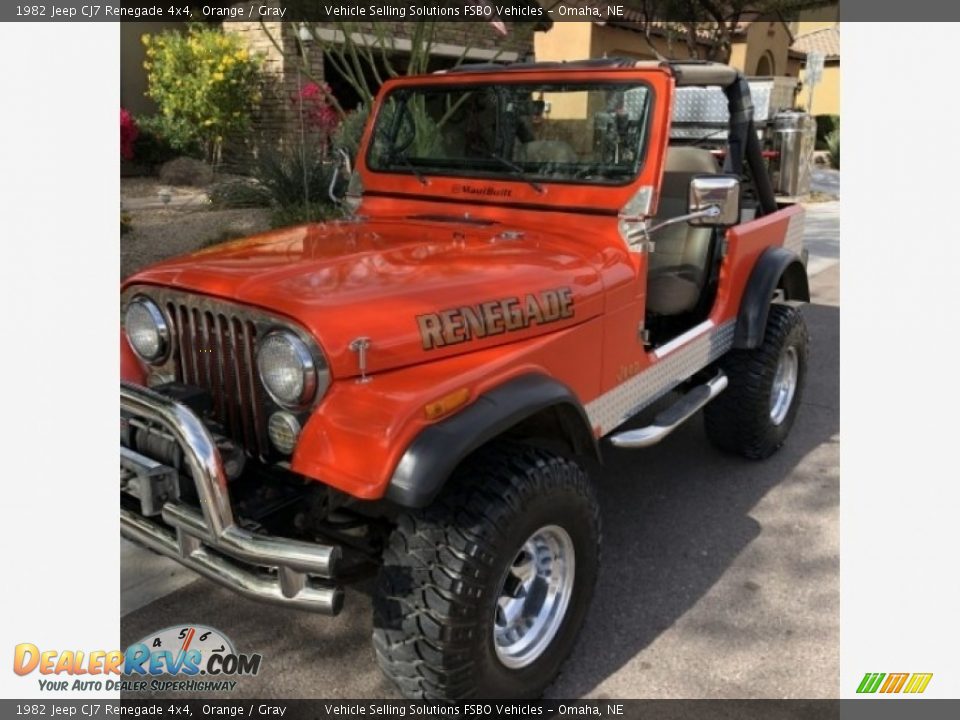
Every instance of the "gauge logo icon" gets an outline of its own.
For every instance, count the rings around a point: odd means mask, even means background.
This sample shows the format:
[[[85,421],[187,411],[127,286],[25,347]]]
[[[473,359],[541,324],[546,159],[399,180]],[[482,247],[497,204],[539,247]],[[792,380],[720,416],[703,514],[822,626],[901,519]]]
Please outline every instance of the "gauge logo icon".
[[[199,624],[184,624],[169,627],[149,634],[129,647],[125,654],[124,675],[256,675],[259,671],[262,656],[258,654],[241,654],[237,652],[233,642],[223,633],[216,628]]]

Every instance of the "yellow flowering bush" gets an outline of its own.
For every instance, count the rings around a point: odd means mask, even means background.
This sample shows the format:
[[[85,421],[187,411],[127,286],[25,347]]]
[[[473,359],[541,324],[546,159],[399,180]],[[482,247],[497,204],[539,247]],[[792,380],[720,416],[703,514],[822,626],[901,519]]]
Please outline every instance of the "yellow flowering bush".
[[[160,113],[150,124],[174,147],[186,153],[200,148],[210,161],[217,162],[224,138],[245,132],[249,127],[252,113],[260,101],[261,69],[262,57],[248,52],[240,38],[199,24],[190,24],[185,34],[171,31],[153,35],[148,34],[141,37],[146,53],[145,68],[148,81],[147,95],[157,103]]]

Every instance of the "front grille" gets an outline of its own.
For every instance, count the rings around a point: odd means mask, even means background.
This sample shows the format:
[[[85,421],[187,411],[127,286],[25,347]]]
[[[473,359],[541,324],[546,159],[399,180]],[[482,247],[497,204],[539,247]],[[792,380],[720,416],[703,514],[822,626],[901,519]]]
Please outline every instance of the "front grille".
[[[252,456],[266,457],[269,453],[265,419],[265,395],[255,365],[258,332],[254,321],[223,308],[217,308],[204,298],[180,298],[166,300],[165,310],[173,323],[172,334],[175,339],[172,359],[179,382],[204,388],[210,392],[215,418],[223,427],[226,435],[241,445]]]

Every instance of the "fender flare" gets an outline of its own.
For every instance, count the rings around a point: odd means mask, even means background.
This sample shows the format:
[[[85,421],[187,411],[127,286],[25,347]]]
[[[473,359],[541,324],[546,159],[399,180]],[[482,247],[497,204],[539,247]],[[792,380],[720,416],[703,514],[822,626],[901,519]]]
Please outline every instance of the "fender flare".
[[[577,452],[593,453],[599,461],[599,447],[581,403],[567,386],[547,376],[539,374],[526,374],[510,380],[480,396],[462,411],[421,431],[409,446],[396,467],[388,485],[384,498],[398,505],[409,508],[421,508],[430,504],[463,459],[481,446],[524,421],[544,411],[556,409],[565,438]]]
[[[734,341],[734,349],[750,349],[758,347],[763,341],[771,302],[777,289],[783,290],[785,301],[810,302],[809,285],[805,264],[798,255],[782,247],[772,247],[764,251],[758,259],[751,273],[742,298],[737,320]]]

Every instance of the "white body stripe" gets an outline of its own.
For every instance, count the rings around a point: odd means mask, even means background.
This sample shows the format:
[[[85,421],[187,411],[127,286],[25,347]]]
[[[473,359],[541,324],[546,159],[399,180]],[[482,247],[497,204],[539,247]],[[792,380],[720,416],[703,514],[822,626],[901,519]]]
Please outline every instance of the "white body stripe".
[[[592,427],[601,429],[601,434],[605,435],[727,352],[732,348],[736,321],[731,320],[716,327],[711,321],[705,322],[666,345],[655,354],[659,358],[651,367],[601,395],[587,404],[585,408]]]

